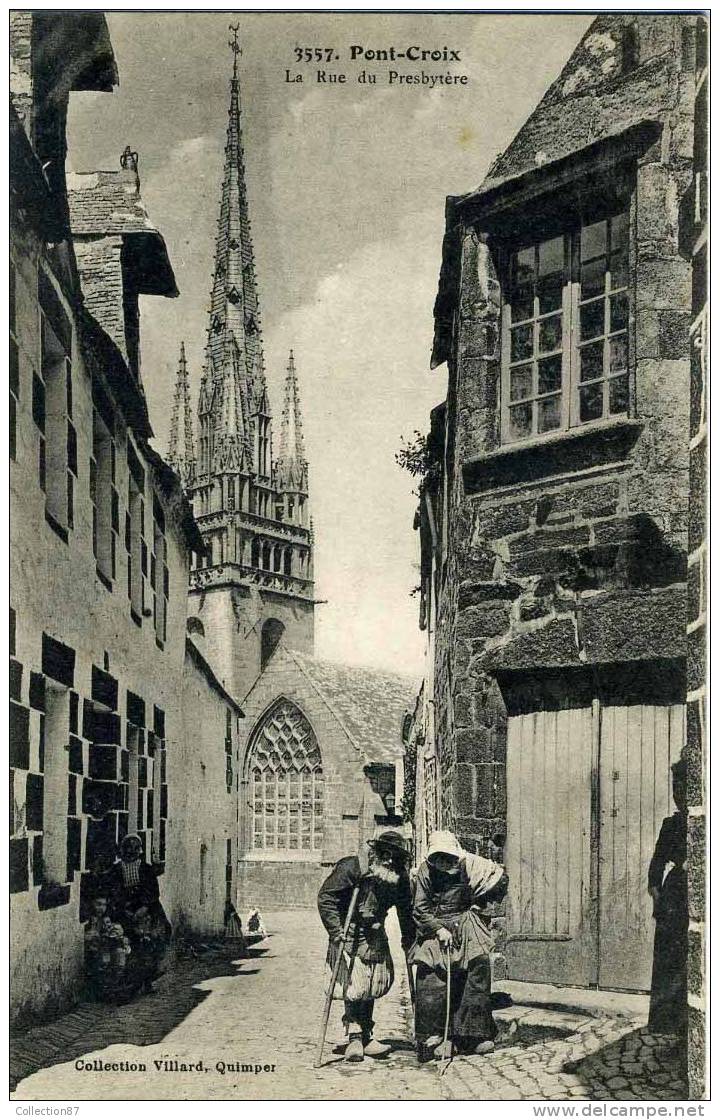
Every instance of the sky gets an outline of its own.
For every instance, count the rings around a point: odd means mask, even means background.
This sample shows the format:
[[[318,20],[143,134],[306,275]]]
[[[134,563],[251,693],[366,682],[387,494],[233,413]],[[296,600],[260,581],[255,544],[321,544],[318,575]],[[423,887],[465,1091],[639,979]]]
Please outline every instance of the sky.
[[[246,174],[276,453],[287,352],[293,347],[299,376],[315,535],[316,599],[316,656],[419,674],[424,642],[417,625],[418,544],[412,525],[418,484],[394,462],[403,439],[427,430],[429,410],[445,397],[447,370],[429,368],[446,196],[463,194],[480,185],[494,156],[504,149],[555,78],[592,19],[586,15],[477,15],[113,12],[107,16],[121,83],[112,94],[76,93],[70,98],[68,169],[76,171],[117,168],[125,145],[138,151],[141,193],[151,219],[165,238],[180,292],[178,299],[141,298],[142,370],[158,450],[166,452],[179,341],[185,341],[195,401],[202,368],[232,65],[228,24],[239,24],[241,93]],[[403,50],[409,46],[459,51],[459,63],[350,61],[350,48]],[[387,71],[468,74],[468,83],[436,88],[387,84]],[[332,48],[341,60],[321,64],[295,63],[294,48]],[[316,83],[317,70],[347,74],[346,84]],[[357,83],[361,70],[377,74],[377,85]],[[303,75],[303,82],[286,82],[286,72]]]

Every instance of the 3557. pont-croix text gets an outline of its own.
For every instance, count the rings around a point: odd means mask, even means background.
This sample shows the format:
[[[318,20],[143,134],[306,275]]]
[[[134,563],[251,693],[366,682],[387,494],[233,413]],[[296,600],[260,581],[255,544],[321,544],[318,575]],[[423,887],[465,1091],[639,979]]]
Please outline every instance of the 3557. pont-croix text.
[[[432,47],[413,44],[403,46],[369,47],[359,44],[353,44],[341,48],[297,45],[294,49],[295,67],[285,69],[285,82],[292,84],[346,85],[423,86],[431,89],[440,86],[468,85],[468,74],[455,72],[449,68],[462,61],[461,51],[446,45]],[[384,63],[396,63],[405,69],[379,65]],[[342,68],[345,63],[355,64],[350,71]],[[443,68],[435,71],[432,66],[439,64]]]

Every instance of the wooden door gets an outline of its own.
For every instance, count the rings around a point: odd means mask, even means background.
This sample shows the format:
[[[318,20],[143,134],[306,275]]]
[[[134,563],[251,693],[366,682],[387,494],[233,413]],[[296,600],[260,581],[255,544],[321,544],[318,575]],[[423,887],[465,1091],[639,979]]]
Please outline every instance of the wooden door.
[[[670,766],[679,758],[685,737],[685,705],[641,705],[602,707],[600,714],[599,942],[599,987],[635,990],[650,990],[654,928],[651,899],[647,891],[648,867],[663,819],[673,811]]]
[[[508,827],[505,859],[509,876],[507,957],[509,978],[565,985],[595,985],[598,967],[596,894],[591,844],[594,740],[593,705],[531,712],[508,717],[507,755]]]

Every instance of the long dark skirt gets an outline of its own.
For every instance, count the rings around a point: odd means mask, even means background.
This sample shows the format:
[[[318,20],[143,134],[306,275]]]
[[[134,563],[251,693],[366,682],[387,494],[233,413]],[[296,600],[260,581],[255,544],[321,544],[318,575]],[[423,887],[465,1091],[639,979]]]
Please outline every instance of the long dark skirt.
[[[479,1042],[494,1039],[498,1032],[492,1016],[490,996],[491,980],[490,961],[488,956],[479,956],[470,961],[467,971],[455,967],[451,971],[450,1034],[459,1052],[470,1052]],[[446,976],[421,964],[417,968],[415,1030],[417,1043],[423,1044],[432,1036],[444,1037],[446,1010]]]

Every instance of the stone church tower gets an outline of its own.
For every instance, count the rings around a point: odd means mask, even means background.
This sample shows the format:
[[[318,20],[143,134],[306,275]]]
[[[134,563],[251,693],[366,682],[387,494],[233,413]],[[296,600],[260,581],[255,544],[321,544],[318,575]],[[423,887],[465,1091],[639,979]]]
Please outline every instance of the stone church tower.
[[[239,46],[235,40],[229,114],[205,360],[198,404],[198,452],[195,456],[189,413],[188,377],[183,347],[179,364],[168,457],[185,482],[206,547],[206,556],[196,556],[190,582],[190,627],[204,638],[205,653],[228,691],[240,699],[247,694],[283,635],[292,648],[312,654],[314,621],[313,537],[308,498],[308,465],[305,457],[296,370],[292,351],[288,361],[278,458],[273,458],[272,417],[265,376],[259,306],[245,181],[238,71]]]

